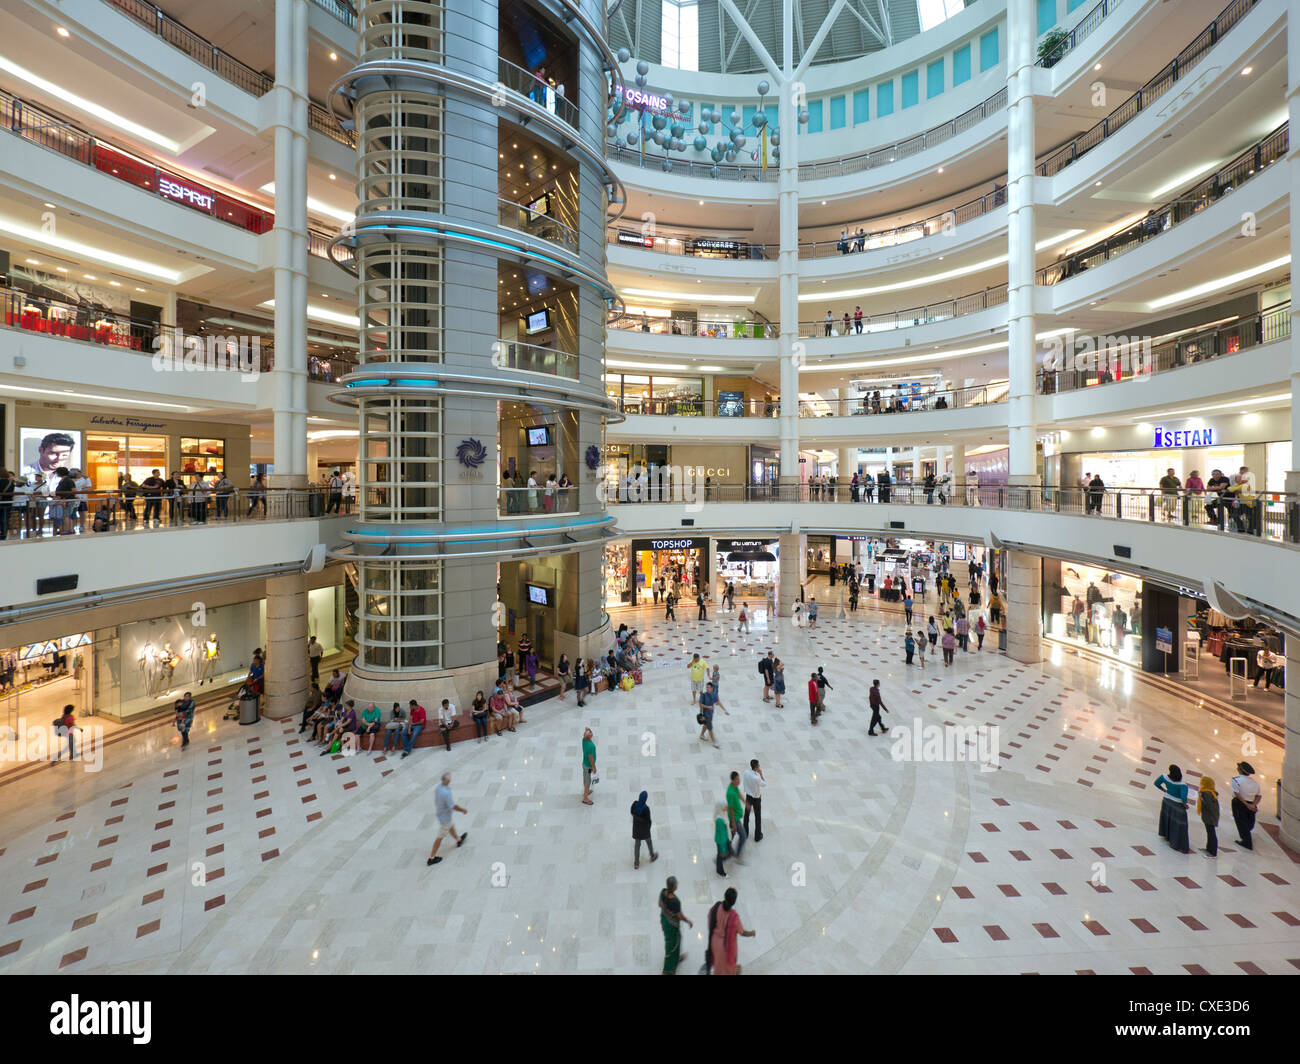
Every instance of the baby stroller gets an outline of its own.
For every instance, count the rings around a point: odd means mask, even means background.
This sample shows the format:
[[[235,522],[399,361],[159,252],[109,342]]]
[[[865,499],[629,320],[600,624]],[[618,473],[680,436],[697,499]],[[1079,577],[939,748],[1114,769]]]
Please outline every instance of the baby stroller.
[[[228,706],[223,716],[223,720],[240,720],[240,705],[243,700],[259,697],[259,692],[255,690],[256,685],[251,685],[246,681],[239,689],[234,699]]]

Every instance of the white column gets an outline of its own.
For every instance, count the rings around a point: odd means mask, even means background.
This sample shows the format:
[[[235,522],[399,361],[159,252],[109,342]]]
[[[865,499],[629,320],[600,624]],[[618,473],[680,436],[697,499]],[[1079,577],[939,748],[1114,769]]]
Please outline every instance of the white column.
[[[1007,551],[1003,578],[998,590],[1004,598],[1008,656],[1021,663],[1033,663],[1041,660],[1042,623],[1041,594],[1041,561],[1039,557],[1014,551]]]
[[[1034,185],[1035,181],[1033,73],[1036,14],[1033,0],[1009,0],[1007,10],[1008,62],[1008,341],[1009,394],[1008,409],[1009,451],[1009,483],[1016,484],[1036,483],[1035,437],[1035,320],[1034,316],[1035,246]]]
[[[840,448],[837,471],[838,483],[843,490],[841,494],[842,498],[848,498],[848,490],[853,474],[857,471],[859,447],[855,446]]]
[[[966,489],[965,446],[963,442],[952,445],[951,452],[951,467],[952,485],[951,500],[953,504],[962,505],[966,502]]]
[[[780,616],[788,618],[792,615],[794,604],[799,601],[800,590],[806,577],[806,561],[805,538],[801,533],[779,536],[779,559],[778,604]]]
[[[274,340],[274,470],[272,486],[302,486],[306,475],[307,290],[306,229],[307,84],[307,0],[276,0],[274,118],[275,195]]]
[[[780,315],[779,351],[780,367],[780,483],[798,484],[799,427],[798,422],[799,366],[802,361],[803,347],[799,340],[798,265],[798,110],[794,96],[792,49],[791,34],[784,34],[783,75],[778,98],[778,125],[781,140],[778,179],[779,217],[779,254],[778,259]],[[790,25],[789,18],[790,0],[786,0],[786,25]]]
[[[307,654],[307,596],[304,577],[301,573],[267,579],[266,585],[266,615],[267,637],[265,714],[276,719],[287,719],[301,713],[307,695],[309,670]]]
[[[1294,851],[1300,851],[1300,640],[1288,637],[1286,643],[1285,745],[1282,769],[1281,839]],[[1300,333],[1300,309],[1293,300],[1291,312],[1291,458],[1285,484],[1287,492],[1300,493]],[[1300,122],[1300,0],[1289,0],[1287,32],[1288,56],[1287,100],[1289,121]],[[1287,158],[1291,185],[1290,208],[1292,213],[1290,239],[1293,262],[1300,261],[1300,155],[1300,148],[1292,148]]]

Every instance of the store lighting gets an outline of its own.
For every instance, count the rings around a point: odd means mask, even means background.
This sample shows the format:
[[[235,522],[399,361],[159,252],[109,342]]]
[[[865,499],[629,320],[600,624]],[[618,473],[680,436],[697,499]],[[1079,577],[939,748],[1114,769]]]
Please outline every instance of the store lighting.
[[[113,396],[90,393],[84,393],[63,389],[47,389],[24,387],[7,384],[0,384],[0,391],[52,396],[62,399],[70,396],[74,398],[92,401],[111,403],[120,406],[124,401],[122,396]],[[187,412],[195,409],[186,405],[131,398],[130,405],[164,408]]]
[[[689,369],[688,365],[680,364],[667,364],[623,361],[610,359],[606,359],[606,366],[623,368],[683,371]]]
[[[71,32],[62,26],[56,26],[56,34],[64,38],[69,38]]]
[[[78,258],[91,260],[129,272],[143,274],[178,285],[182,278],[182,272],[165,268],[157,264],[125,256],[37,229],[29,228],[12,219],[0,217],[0,233],[5,233],[26,243],[65,251]]]
[[[1219,160],[1212,160],[1193,169],[1185,171],[1153,191],[1150,195],[1153,200],[1177,189],[1184,187],[1203,175],[1215,169],[1219,164]]]
[[[1248,65],[1243,68],[1240,72],[1241,76],[1250,76],[1253,72],[1253,66]]]
[[[29,71],[0,55],[0,70],[73,108],[91,115],[123,131],[162,148],[175,156],[180,153],[181,144],[148,127],[132,121],[102,106],[75,94]]]
[[[331,206],[315,198],[308,196],[306,201],[307,209],[345,224],[355,221],[355,214]],[[275,191],[275,182],[269,182],[258,188],[262,192],[274,197]]]
[[[309,304],[307,308],[307,316],[323,322],[356,328],[360,328],[360,320],[358,316],[341,313],[314,306]],[[259,305],[273,310],[276,302],[272,299],[263,302]]]
[[[40,261],[32,258],[28,258],[25,260],[28,265],[38,266],[41,264]]]
[[[635,288],[625,288],[620,290],[622,294],[667,301],[674,300],[728,304],[735,303],[754,303],[757,296],[732,293],[666,292]]]
[[[1265,263],[1150,301],[1147,304],[1148,309],[1153,311],[1182,302],[1213,294],[1230,288],[1252,278],[1289,264],[1292,257],[1288,254]]]
[[[831,299],[850,298],[901,291],[924,287],[1008,263],[1008,255],[1004,254],[971,265],[888,285],[815,294],[800,294],[798,298],[800,302],[816,301],[821,302]],[[1042,251],[1082,233],[1082,229],[1071,229],[1035,244],[1035,251]]]

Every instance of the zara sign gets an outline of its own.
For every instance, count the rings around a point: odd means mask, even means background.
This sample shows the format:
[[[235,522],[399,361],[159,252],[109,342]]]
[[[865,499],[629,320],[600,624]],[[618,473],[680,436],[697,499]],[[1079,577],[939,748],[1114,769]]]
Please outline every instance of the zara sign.
[[[1159,449],[1190,447],[1209,447],[1214,445],[1214,429],[1206,428],[1179,430],[1167,430],[1158,426],[1154,430],[1154,448]]]

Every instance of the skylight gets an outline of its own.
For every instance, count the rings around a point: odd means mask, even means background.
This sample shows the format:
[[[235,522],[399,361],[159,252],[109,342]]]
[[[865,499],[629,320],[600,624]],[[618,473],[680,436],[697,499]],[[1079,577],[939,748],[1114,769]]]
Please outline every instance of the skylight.
[[[922,32],[931,29],[963,10],[966,5],[964,0],[918,0],[918,13]]]

